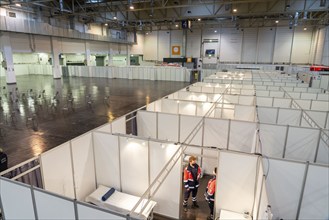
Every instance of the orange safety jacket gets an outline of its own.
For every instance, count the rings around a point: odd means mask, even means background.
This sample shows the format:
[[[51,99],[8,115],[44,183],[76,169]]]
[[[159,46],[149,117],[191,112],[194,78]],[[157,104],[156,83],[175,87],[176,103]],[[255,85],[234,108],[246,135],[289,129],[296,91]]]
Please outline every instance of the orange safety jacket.
[[[190,163],[184,170],[184,186],[187,190],[187,188],[191,189],[198,188],[199,186],[199,181],[201,174],[201,168],[196,164],[195,163],[194,168],[190,166]],[[197,176],[193,177],[192,170],[193,169],[197,169]]]
[[[215,177],[209,180],[207,187],[206,196],[206,200],[209,201],[214,201],[215,199],[216,183],[216,175]]]

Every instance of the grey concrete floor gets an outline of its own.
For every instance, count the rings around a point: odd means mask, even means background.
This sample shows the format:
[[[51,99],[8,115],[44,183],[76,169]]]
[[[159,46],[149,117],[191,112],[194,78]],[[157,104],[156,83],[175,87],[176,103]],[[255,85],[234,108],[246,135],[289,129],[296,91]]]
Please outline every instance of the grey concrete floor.
[[[135,80],[95,78],[63,78],[55,81],[51,76],[28,75],[30,76],[17,76],[17,85],[6,85],[4,78],[1,78],[0,123],[0,145],[8,155],[9,167],[13,166],[61,144],[75,137],[101,125],[145,105],[146,103],[154,101],[164,96],[174,92],[188,85],[188,83],[163,81]],[[73,98],[73,109],[70,100],[69,93],[72,93]],[[55,102],[54,97],[58,91],[58,94]]]

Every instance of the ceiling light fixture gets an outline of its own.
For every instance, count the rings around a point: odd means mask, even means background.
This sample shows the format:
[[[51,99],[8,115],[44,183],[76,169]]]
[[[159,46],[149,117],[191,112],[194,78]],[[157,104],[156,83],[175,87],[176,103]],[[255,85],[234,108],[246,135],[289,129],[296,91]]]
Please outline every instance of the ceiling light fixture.
[[[115,20],[117,20],[117,17],[115,16],[112,18]]]
[[[196,19],[199,21],[201,21],[201,18]]]
[[[108,24],[106,23],[103,25],[108,26]]]
[[[279,20],[276,20],[275,23],[278,24],[279,22]]]
[[[307,29],[305,26],[303,30],[306,31]]]
[[[237,12],[237,9],[235,8],[234,7],[233,12]]]
[[[17,3],[16,2],[15,6],[20,7],[21,7],[21,4]]]
[[[214,30],[215,33],[217,33],[217,30]]]
[[[128,7],[132,10],[134,10],[134,7],[135,6],[131,5]]]
[[[179,27],[178,23],[177,25],[176,23],[175,27]]]

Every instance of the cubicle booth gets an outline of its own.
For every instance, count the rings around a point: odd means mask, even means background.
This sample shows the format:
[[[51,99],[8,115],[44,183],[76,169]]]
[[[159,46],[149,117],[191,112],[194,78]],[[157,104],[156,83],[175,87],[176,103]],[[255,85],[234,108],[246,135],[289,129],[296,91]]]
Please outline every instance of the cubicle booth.
[[[173,67],[151,66],[121,66],[123,67],[115,66],[100,67],[98,66],[68,66],[69,75],[75,77],[97,77],[113,79],[115,78],[122,79],[130,79],[153,80],[180,81],[183,82],[190,82],[190,71],[183,67]]]
[[[151,219],[153,213],[178,220],[182,211],[182,173],[186,156],[195,155],[205,174],[211,174],[214,167],[218,167],[215,206],[216,219],[324,219],[328,217],[329,152],[327,144],[321,139],[322,129],[317,128],[272,124],[255,121],[247,121],[209,117],[215,114],[217,105],[231,104],[232,100],[221,103],[206,103],[193,109],[196,115],[179,114],[180,110],[190,112],[189,104],[182,106],[174,107],[178,100],[170,99],[161,99],[169,102],[163,105],[158,102],[128,114],[86,133],[44,153],[38,157],[39,165],[32,168],[31,173],[39,169],[42,179],[42,187],[40,188],[15,181],[16,177],[9,179],[0,177],[0,202],[3,219]],[[231,96],[239,98],[236,106],[254,106],[258,96]],[[214,102],[228,98],[220,94],[211,94]],[[176,108],[177,112],[147,111],[159,107],[163,110]],[[127,134],[127,122],[132,123],[137,130]],[[126,115],[135,115],[127,120]]]

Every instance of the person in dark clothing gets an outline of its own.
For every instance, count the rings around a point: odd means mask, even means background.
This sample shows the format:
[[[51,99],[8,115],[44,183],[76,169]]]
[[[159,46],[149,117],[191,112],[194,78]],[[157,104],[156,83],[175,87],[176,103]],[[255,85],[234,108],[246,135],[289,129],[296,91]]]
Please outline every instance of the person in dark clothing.
[[[213,220],[214,218],[213,212],[214,212],[215,193],[216,189],[216,181],[217,167],[215,167],[213,172],[214,176],[212,179],[210,179],[207,185],[206,193],[205,194],[205,198],[207,201],[209,206],[210,212],[210,216],[207,217],[207,220]]]
[[[192,156],[189,157],[189,162],[188,166],[184,169],[184,186],[185,188],[183,205],[185,213],[187,210],[188,200],[190,196],[191,192],[192,194],[192,208],[198,208],[197,199],[196,197],[197,195],[199,185],[199,181],[201,173],[201,169],[197,163],[196,162],[196,157]]]
[[[6,154],[4,153],[2,148],[0,148],[0,172],[1,172],[8,169],[8,159]]]

